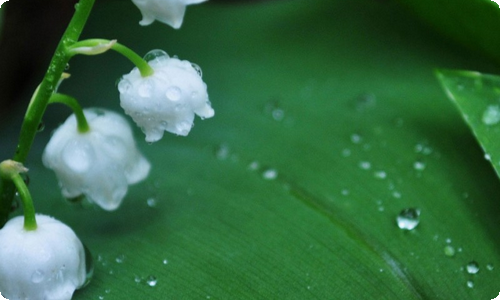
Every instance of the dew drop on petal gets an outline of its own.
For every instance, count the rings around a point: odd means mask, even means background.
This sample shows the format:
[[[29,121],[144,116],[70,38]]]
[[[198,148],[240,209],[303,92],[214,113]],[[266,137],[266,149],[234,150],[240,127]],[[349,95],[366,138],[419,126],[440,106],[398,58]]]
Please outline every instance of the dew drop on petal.
[[[182,93],[179,87],[175,86],[171,86],[167,89],[166,94],[166,96],[168,100],[175,102],[175,101],[179,101],[182,95]]]
[[[369,170],[371,167],[371,163],[366,161],[363,161],[359,162],[359,167],[364,170]]]
[[[359,144],[360,143],[362,139],[360,135],[358,134],[352,134],[350,137],[352,143],[357,144]]]
[[[169,58],[168,54],[164,51],[159,49],[155,49],[150,51],[142,58],[148,62],[152,61],[159,58]]]
[[[31,281],[34,283],[39,283],[44,280],[45,275],[44,271],[40,270],[37,270],[33,272],[31,276]]]
[[[165,265],[169,264],[168,263],[168,260],[166,259],[165,259],[161,262]]]
[[[203,75],[203,74],[202,70],[200,66],[194,63],[191,63],[191,65],[201,78]]]
[[[153,82],[149,80],[145,80],[140,83],[140,84],[137,91],[140,97],[147,98],[151,97],[153,93],[154,87]]]
[[[466,269],[467,273],[472,274],[477,274],[479,271],[479,266],[477,262],[475,261],[471,261],[466,265]]]
[[[118,89],[121,94],[125,94],[129,92],[132,87],[132,85],[130,81],[126,79],[121,79],[118,84]]]
[[[402,210],[397,217],[396,221],[399,228],[405,230],[412,230],[419,225],[420,219],[419,220],[420,214],[420,210],[415,208],[408,208],[403,210]]]
[[[468,280],[467,283],[466,282],[468,288],[474,288],[474,282],[472,280]]]
[[[494,268],[493,264],[487,264],[486,267],[487,270],[490,271],[494,270]]]

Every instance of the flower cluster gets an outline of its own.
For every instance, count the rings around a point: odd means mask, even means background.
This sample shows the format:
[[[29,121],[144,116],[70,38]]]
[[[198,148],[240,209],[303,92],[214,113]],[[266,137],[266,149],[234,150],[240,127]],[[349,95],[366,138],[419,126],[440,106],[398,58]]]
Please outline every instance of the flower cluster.
[[[190,132],[196,114],[203,119],[213,117],[214,112],[209,101],[206,84],[202,80],[201,69],[188,61],[170,57],[160,49],[148,54],[151,60],[143,59],[130,49],[114,40],[93,39],[70,42],[80,33],[94,0],[85,0],[78,4],[73,21],[66,32],[72,38],[63,37],[52,62],[46,78],[35,92],[26,114],[22,138],[14,160],[6,160],[0,163],[0,179],[10,180],[17,190],[23,204],[24,216],[10,219],[0,231],[0,290],[9,300],[34,299],[69,300],[75,290],[84,286],[88,281],[86,266],[87,259],[84,247],[73,231],[67,226],[51,217],[36,214],[29,189],[20,174],[28,171],[22,163],[26,157],[35,134],[38,123],[42,118],[48,104],[55,103],[65,104],[73,110],[74,114],[55,130],[42,155],[43,164],[54,171],[64,197],[75,198],[82,195],[102,208],[109,211],[117,209],[124,199],[129,185],[137,183],[148,176],[151,166],[137,148],[132,131],[126,119],[117,113],[105,109],[93,108],[83,110],[76,99],[58,92],[59,83],[70,76],[61,72],[64,67],[62,57],[69,59],[78,54],[97,55],[113,49],[125,56],[137,66],[119,82],[120,102],[123,109],[143,131],[148,142],[155,142],[161,139],[165,131],[184,136]],[[182,24],[186,5],[200,3],[207,0],[132,0],[139,8],[143,16],[142,25],[148,25],[157,20],[178,29]],[[0,201],[12,201],[13,191],[9,197],[0,184]],[[47,78],[61,78],[55,81]]]

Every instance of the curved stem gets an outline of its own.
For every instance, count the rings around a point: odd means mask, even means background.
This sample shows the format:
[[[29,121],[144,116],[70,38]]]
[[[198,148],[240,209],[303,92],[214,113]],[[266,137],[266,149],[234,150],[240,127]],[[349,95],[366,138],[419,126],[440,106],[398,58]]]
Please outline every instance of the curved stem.
[[[65,105],[71,108],[75,115],[77,120],[77,125],[79,133],[84,133],[90,130],[88,123],[81,107],[76,99],[70,96],[64,94],[56,93],[51,96],[48,104],[56,103],[60,103]]]
[[[77,42],[89,16],[95,0],[81,0],[75,7],[75,12],[68,26],[59,43],[53,56],[48,69],[40,85],[31,102],[22,124],[19,140],[13,160],[24,163],[30,150],[40,122],[48,104],[50,97],[55,90],[63,72],[70,58],[66,50],[68,47]],[[15,190],[14,186],[10,180],[2,179],[0,187],[0,228],[4,225],[7,220]]]
[[[69,55],[84,54],[91,55],[104,53],[100,51],[93,53],[78,52],[78,49],[89,48],[95,48],[104,45],[110,45],[110,49],[111,49],[121,54],[132,62],[140,71],[142,77],[146,77],[151,75],[155,72],[148,63],[141,57],[135,52],[126,46],[119,43],[104,39],[88,39],[86,40],[80,41],[72,45],[68,50]]]
[[[11,177],[12,181],[17,189],[23,205],[24,215],[24,229],[28,231],[37,229],[37,224],[35,215],[35,211],[31,195],[23,179],[18,172]]]

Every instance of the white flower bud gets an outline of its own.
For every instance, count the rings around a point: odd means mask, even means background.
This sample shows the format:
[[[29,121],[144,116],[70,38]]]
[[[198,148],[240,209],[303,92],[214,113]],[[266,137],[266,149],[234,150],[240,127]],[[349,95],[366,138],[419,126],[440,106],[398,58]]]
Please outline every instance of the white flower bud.
[[[170,58],[162,50],[155,50],[156,58],[148,62],[154,71],[153,75],[143,78],[136,67],[129,74],[124,75],[118,86],[120,94],[121,105],[126,114],[130,115],[135,122],[146,135],[146,141],[155,142],[162,138],[165,130],[179,135],[186,136],[192,128],[195,114],[203,118],[209,118],[215,115],[209,101],[206,84],[202,81],[200,68],[185,60],[181,61],[177,58]]]
[[[57,220],[43,215],[36,215],[38,228],[27,232],[23,227],[24,218],[20,215],[8,221],[0,231],[0,290],[7,299],[12,300],[37,299],[60,300],[71,299],[74,291],[82,286],[86,280],[85,252],[82,244],[71,228]]]
[[[143,19],[138,23],[143,26],[149,25],[156,20],[171,26],[176,29],[180,28],[182,24],[187,4],[188,5],[201,3],[208,0],[131,0],[138,7],[142,14]]]
[[[90,200],[94,202],[106,210],[113,210],[118,208],[127,192],[129,184],[137,183],[147,177],[150,169],[150,164],[140,153],[136,147],[130,126],[124,118],[116,113],[101,109],[85,109],[84,113],[87,119],[90,129],[87,133],[78,133],[75,115],[70,116],[54,133],[44,151],[42,159],[45,166],[55,171],[61,187],[63,196],[69,198],[79,197],[82,193]]]

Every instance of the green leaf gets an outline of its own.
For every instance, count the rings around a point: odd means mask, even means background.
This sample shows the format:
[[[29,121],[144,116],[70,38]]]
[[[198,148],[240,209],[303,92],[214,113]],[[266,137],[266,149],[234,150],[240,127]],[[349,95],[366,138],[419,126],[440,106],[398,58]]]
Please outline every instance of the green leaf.
[[[500,77],[495,75],[482,74],[478,72],[468,71],[439,70],[436,73],[448,96],[458,107],[464,119],[471,128],[483,149],[485,153],[485,158],[491,162],[498,175],[500,175],[500,136],[500,95]]]
[[[38,135],[29,162],[32,195],[38,212],[52,215],[70,225],[94,254],[96,273],[89,286],[75,294],[74,299],[143,299],[287,299],[493,299],[500,291],[500,204],[500,183],[466,125],[442,91],[432,72],[436,67],[468,65],[486,69],[492,62],[457,53],[391,3],[368,1],[263,1],[254,5],[225,5],[213,3],[189,7],[183,28],[177,32],[161,24],[139,27],[140,13],[129,1],[102,1],[97,7],[85,32],[86,37],[113,38],[143,54],[156,47],[200,65],[216,112],[214,119],[198,120],[189,137],[166,136],[159,142],[148,146],[137,128],[138,145],[154,165],[149,180],[131,188],[122,208],[112,213],[66,205],[61,198],[54,175],[42,166],[39,158],[52,130],[67,117],[67,111],[50,108],[45,118],[46,130]],[[97,57],[78,57],[70,62],[71,79],[61,85],[60,92],[76,97],[85,106],[103,106],[120,111],[115,81],[133,67],[119,55],[107,54]],[[415,207],[421,210],[420,223],[413,231],[403,231],[396,225],[396,217],[403,209]],[[479,274],[468,274],[464,267],[473,260],[479,264]],[[455,256],[446,256],[447,246],[454,247]],[[18,134],[3,128],[1,137]],[[149,275],[157,279],[155,286],[147,285]]]
[[[437,30],[445,35],[471,49],[478,50],[494,59],[496,63],[500,63],[500,55],[498,50],[500,47],[500,38],[497,33],[500,29],[500,11],[499,4],[491,0],[456,0],[452,1],[444,0],[421,0],[417,1],[409,0],[398,0],[412,11]]]

